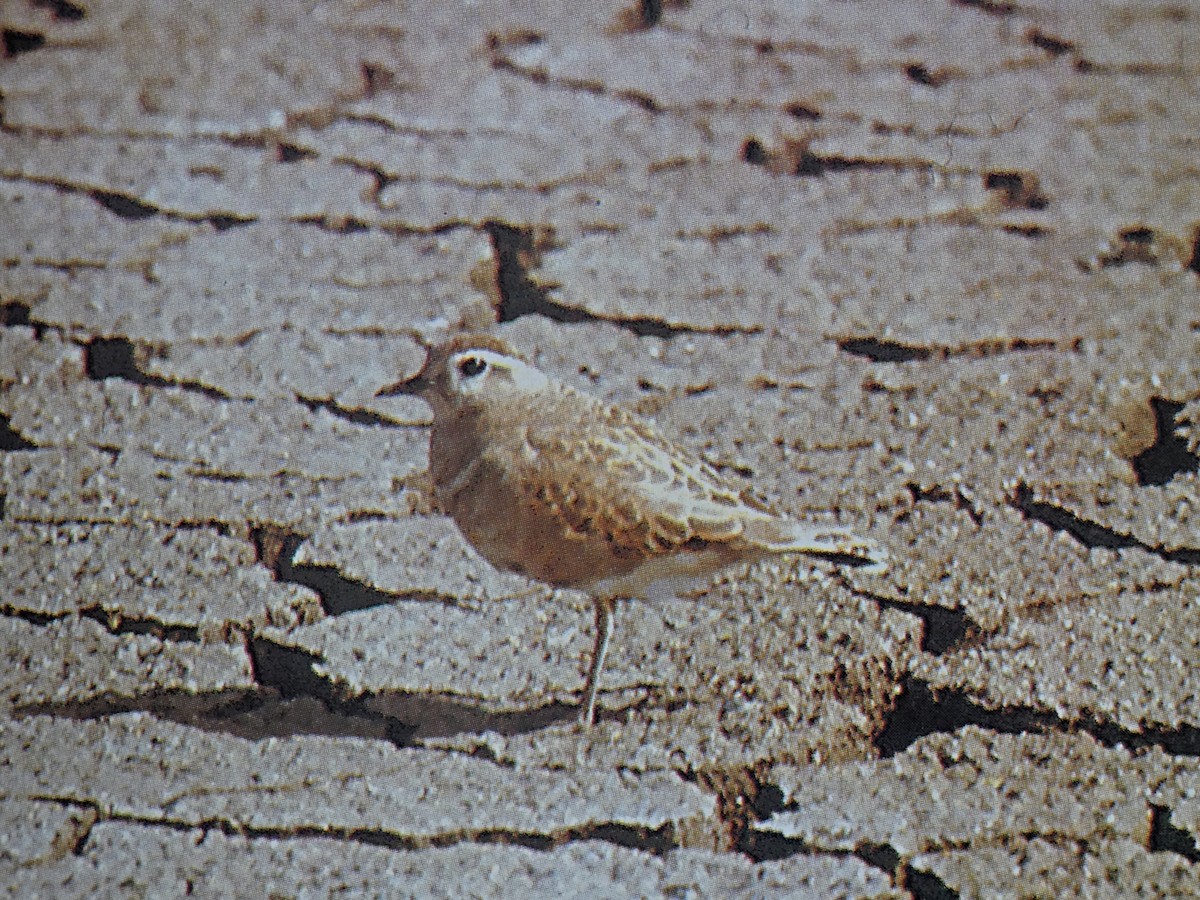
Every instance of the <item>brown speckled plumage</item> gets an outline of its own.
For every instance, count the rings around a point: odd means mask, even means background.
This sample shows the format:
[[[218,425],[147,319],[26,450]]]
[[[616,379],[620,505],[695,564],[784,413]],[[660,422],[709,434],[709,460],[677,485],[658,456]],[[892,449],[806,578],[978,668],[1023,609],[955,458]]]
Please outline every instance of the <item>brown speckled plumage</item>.
[[[782,552],[807,552],[877,561],[874,546],[837,529],[811,529],[774,513],[695,454],[669,441],[649,422],[546,375],[523,360],[504,342],[490,335],[461,336],[431,350],[421,374],[401,388],[428,399],[434,411],[429,466],[440,504],[482,555],[499,568],[516,571],[552,585],[586,590],[596,600],[598,637],[585,696],[583,719],[590,722],[615,599],[648,595],[703,580],[727,565]]]

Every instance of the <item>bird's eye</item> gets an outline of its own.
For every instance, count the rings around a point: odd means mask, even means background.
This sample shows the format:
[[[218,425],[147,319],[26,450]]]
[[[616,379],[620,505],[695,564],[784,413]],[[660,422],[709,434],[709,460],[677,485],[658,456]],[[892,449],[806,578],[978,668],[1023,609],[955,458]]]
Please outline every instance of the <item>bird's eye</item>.
[[[471,357],[467,357],[460,361],[458,367],[460,373],[463,377],[470,378],[474,377],[486,371],[487,365],[485,361],[477,357]]]

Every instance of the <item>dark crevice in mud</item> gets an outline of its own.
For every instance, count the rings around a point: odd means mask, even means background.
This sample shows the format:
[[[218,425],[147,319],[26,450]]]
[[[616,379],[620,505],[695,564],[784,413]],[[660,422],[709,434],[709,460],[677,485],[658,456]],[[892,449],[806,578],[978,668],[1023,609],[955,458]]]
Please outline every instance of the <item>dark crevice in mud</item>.
[[[855,593],[870,598],[886,608],[894,609],[920,618],[924,624],[920,646],[923,651],[935,655],[943,655],[962,646],[966,641],[980,632],[979,626],[965,611],[934,604],[925,604],[909,601],[903,601],[853,589]]]
[[[1,604],[0,609],[0,615],[18,619],[37,626],[45,626],[67,617],[68,614],[60,614],[42,613],[31,610],[27,610],[15,607],[10,604]]]
[[[205,222],[212,226],[216,231],[220,232],[252,224],[257,221],[257,217],[239,215],[231,213],[212,213],[194,217],[188,216],[178,216],[189,221]]]
[[[297,394],[295,399],[311,412],[315,412],[319,409],[327,412],[336,417],[354,424],[375,427],[411,427],[410,423],[401,422],[369,409],[344,407],[331,398],[316,398]]]
[[[298,533],[277,532],[266,529],[253,529],[251,534],[259,560],[270,569],[278,582],[295,584],[308,588],[317,594],[323,609],[329,615],[337,615],[392,603],[400,598],[344,576],[335,567],[294,563],[296,552],[306,536]]]
[[[1031,731],[1038,732],[1048,723],[1057,723],[1055,717],[1026,710],[1000,712],[992,711],[980,706],[961,693],[949,692],[935,694],[925,681],[910,678],[905,682],[903,691],[888,718],[884,728],[873,741],[885,759],[904,751],[920,738],[937,733],[948,733],[972,724],[1003,733],[1018,734]]]
[[[211,831],[249,840],[262,839],[276,841],[321,839],[362,844],[398,851],[410,851],[473,844],[517,846],[544,852],[575,842],[601,841],[657,855],[662,855],[681,846],[671,822],[656,829],[619,823],[601,822],[542,833],[503,828],[467,830],[425,835],[404,835],[377,828],[357,828],[327,824],[292,826],[251,826],[244,822],[213,818],[201,820],[177,820],[162,816],[148,816],[111,810],[99,801],[84,797],[40,793],[30,799],[86,811],[98,821],[116,822],[187,833]]]
[[[891,847],[887,845],[860,844],[854,850],[823,848],[810,845],[801,838],[788,837],[777,831],[770,830],[769,823],[767,827],[748,826],[737,834],[733,849],[760,863],[785,859],[800,855],[813,856],[856,857],[872,867],[882,870],[894,880],[901,856]],[[751,799],[751,810],[759,822],[764,822],[774,815],[784,811],[795,811],[796,805],[787,802],[784,792],[778,785],[755,778],[756,794]]]
[[[135,361],[135,348],[132,342],[124,338],[94,338],[85,345],[84,362],[86,376],[93,380],[102,380],[114,377],[139,383],[146,377],[137,367]]]
[[[900,855],[891,845],[864,843],[852,850],[829,850],[811,846],[800,838],[790,838],[776,832],[752,829],[748,831],[737,849],[757,863],[776,861],[802,855],[813,856],[853,857],[886,874],[899,886],[905,888],[916,900],[946,900],[959,896],[934,875],[913,869],[907,864],[902,865]]]
[[[99,815],[96,810],[90,809],[75,812],[71,817],[71,826],[74,831],[74,840],[63,847],[71,856],[79,857],[83,856],[91,838],[94,825],[99,821]]]
[[[152,636],[163,642],[181,642],[196,643],[200,642],[199,629],[194,626],[168,623],[153,619],[127,616],[116,611],[105,610],[98,605],[79,610],[79,616],[96,622],[115,635],[135,634]]]
[[[250,640],[247,646],[251,662],[254,681],[261,686],[275,689],[284,700],[305,696],[325,702],[335,702],[339,699],[337,690],[333,683],[315,672],[313,665],[320,662],[320,657],[303,649],[285,646],[266,639],[256,638]]]
[[[394,514],[381,510],[360,509],[349,511],[343,515],[333,520],[335,524],[344,525],[351,525],[366,522],[382,522],[391,520],[395,518]]]
[[[31,318],[32,308],[28,303],[13,300],[0,303],[0,327],[28,327],[33,329],[35,339],[40,341],[48,328],[52,327]]]
[[[270,568],[276,581],[303,586],[315,592],[325,613],[334,616],[394,603],[401,600],[424,599],[444,600],[444,598],[429,598],[420,593],[404,594],[391,594],[345,576],[332,566],[294,563],[296,552],[307,536],[268,527],[260,527],[251,529],[251,538],[255,547],[258,561]]]
[[[662,18],[664,4],[663,0],[637,0],[632,11],[632,24],[639,30],[648,30],[659,24]]]
[[[785,152],[787,159],[792,163],[788,170],[796,177],[818,177],[826,174],[857,170],[898,172],[908,169],[930,169],[929,163],[923,161],[892,158],[849,157],[838,154],[820,154],[802,146],[786,148]]]
[[[28,315],[35,309],[28,304],[24,304],[18,300],[8,300],[0,304],[0,328],[15,328],[19,325],[33,325]]]
[[[45,44],[45,38],[43,34],[15,29],[5,28],[0,33],[3,49],[3,58],[10,58],[39,49]]]
[[[897,363],[928,359],[933,355],[933,351],[925,347],[910,345],[899,342],[882,340],[868,337],[842,339],[837,342],[839,349],[852,355],[860,356],[876,362]]]
[[[823,114],[819,109],[814,106],[802,101],[795,101],[784,106],[784,112],[796,119],[804,121],[817,121],[823,118]]]
[[[1010,498],[1011,505],[1027,518],[1040,522],[1055,531],[1064,531],[1081,544],[1089,548],[1105,548],[1116,549],[1142,546],[1141,542],[1135,538],[1094,522],[1082,518],[1063,508],[1047,502],[1035,500],[1032,489],[1020,482]]]
[[[553,246],[553,234],[547,229],[541,230],[530,227],[518,227],[498,221],[488,221],[483,227],[491,242],[495,258],[495,272],[496,288],[499,296],[498,321],[502,323],[535,313],[559,322],[572,323],[587,321],[589,317],[584,312],[559,305],[550,298],[550,288],[539,285],[529,276],[529,271],[539,265],[543,252]]]
[[[1191,833],[1174,825],[1171,820],[1171,810],[1164,806],[1152,805],[1147,849],[1153,853],[1171,852],[1180,855],[1192,863],[1200,863],[1200,848]]]
[[[1078,352],[1081,342],[1079,338],[1060,340],[1045,338],[987,338],[956,345],[917,345],[867,336],[850,336],[835,339],[840,350],[856,356],[867,358],[874,362],[897,363],[935,359],[941,360],[960,357],[985,358],[1002,354],[1048,350]]]
[[[1010,224],[1012,223],[1001,226],[1004,232],[1031,239],[1038,239],[1044,237],[1052,231],[1048,228],[1043,226],[1032,224]]]
[[[239,214],[227,211],[199,212],[186,212],[162,208],[146,202],[131,195],[109,189],[92,187],[60,179],[32,176],[27,179],[33,183],[45,185],[66,193],[89,197],[105,209],[122,218],[134,221],[142,220],[158,215],[170,220],[209,225],[217,231],[225,231],[235,227],[249,225],[258,221],[256,216]]]
[[[89,196],[103,207],[121,218],[135,221],[161,215],[169,219],[199,223],[209,223],[216,231],[225,231],[235,227],[247,225],[257,221],[256,217],[224,212],[190,214],[162,209],[122,193],[104,190],[94,189],[86,192]]]
[[[1129,750],[1157,747],[1173,755],[1200,756],[1200,728],[1185,726],[1173,729],[1147,727],[1135,732],[1112,723],[1092,718],[1071,721],[1052,713],[1024,707],[987,708],[969,697],[965,692],[955,690],[935,691],[922,679],[908,678],[883,730],[877,735],[874,742],[884,759],[904,751],[920,738],[937,733],[950,733],[968,725],[974,725],[997,732],[1011,734],[1056,732],[1089,734],[1104,746],[1113,747],[1120,745]]]
[[[577,719],[577,707],[561,703],[511,712],[490,712],[473,701],[447,696],[381,692],[349,696],[345,688],[315,670],[321,656],[301,648],[287,646],[265,638],[249,638],[246,646],[255,687],[239,687],[207,692],[167,689],[132,696],[107,694],[85,700],[28,704],[14,710],[18,716],[50,715],[76,719],[97,719],[136,711],[216,733],[224,733],[251,740],[304,735],[363,738],[388,741],[397,747],[420,746],[421,741],[471,734],[493,733],[508,736],[530,733]]]
[[[1031,27],[1025,33],[1024,38],[1030,44],[1044,51],[1052,57],[1057,57],[1074,52],[1077,48],[1073,42],[1048,34],[1035,27]]]
[[[759,333],[759,326],[726,326],[702,327],[668,323],[658,319],[642,317],[609,317],[559,304],[549,296],[555,285],[540,285],[530,277],[529,272],[540,264],[541,255],[554,244],[551,230],[515,226],[502,222],[488,221],[483,226],[492,243],[495,256],[495,281],[498,298],[497,321],[501,323],[513,321],[525,315],[538,314],[553,321],[569,324],[588,322],[601,322],[617,326],[638,335],[669,339],[681,334],[701,333],[719,335]]]
[[[12,427],[10,417],[0,413],[0,452],[14,452],[34,450],[38,449],[37,445],[27,439]]]
[[[417,849],[423,847],[445,847],[468,843],[519,846],[538,851],[546,852],[573,842],[600,841],[661,856],[680,846],[671,823],[654,829],[617,823],[592,823],[587,825],[544,833],[497,829],[487,829],[412,839],[389,835],[393,849]]]
[[[55,613],[46,613],[23,609],[6,603],[0,605],[0,614],[43,627],[70,619],[76,616],[96,622],[113,635],[135,634],[152,636],[163,642],[183,642],[196,643],[200,640],[198,628],[189,625],[173,624],[150,618],[129,616],[97,605]]]
[[[353,701],[345,702],[335,699],[332,685],[309,685],[330,697],[325,700],[297,690],[286,696],[279,688],[269,685],[258,688],[244,687],[197,693],[180,689],[158,690],[135,696],[104,695],[87,700],[29,704],[14,710],[18,717],[45,715],[81,720],[93,720],[138,712],[213,733],[225,734],[253,741],[300,735],[311,735],[386,740],[399,747],[409,746],[407,738],[411,728],[375,712],[358,710]],[[284,666],[276,656],[262,660],[267,677],[286,683],[292,689],[306,681],[298,664]],[[267,651],[259,657],[271,657]],[[308,661],[310,675],[312,657]]]
[[[76,857],[84,856],[94,827],[102,818],[102,811],[100,802],[86,799],[66,798],[52,795],[34,794],[27,798],[34,802],[54,805],[70,813],[69,820],[54,836],[50,845],[55,858],[60,858],[60,853]],[[44,856],[38,863],[49,861]]]
[[[784,791],[777,785],[768,783],[760,785],[757,794],[749,800],[753,812],[760,821],[768,818],[776,813],[785,810],[785,800]]]
[[[931,603],[922,603],[889,597],[858,587],[850,583],[848,579],[842,578],[841,583],[852,594],[873,601],[884,608],[896,610],[919,618],[923,625],[920,646],[921,650],[932,655],[939,656],[961,648],[968,642],[975,642],[983,634],[980,626],[966,611]]]
[[[558,843],[594,840],[661,856],[680,846],[674,827],[669,823],[657,828],[641,827],[618,823],[597,823],[566,830],[557,841]]]
[[[956,510],[964,512],[976,526],[982,526],[984,519],[984,514],[967,495],[965,489],[960,485],[955,485],[953,489],[949,490],[936,484],[931,487],[926,487],[918,483],[909,481],[906,485],[914,505],[923,502],[952,504]]]
[[[360,735],[365,729],[378,731],[378,736],[389,741],[398,747],[410,746],[414,727],[399,719],[367,708],[362,698],[345,699],[337,684],[317,673],[313,667],[321,658],[302,649],[289,647],[265,639],[258,638],[249,640],[247,647],[250,656],[254,680],[257,684],[274,691],[285,701],[308,699],[315,701],[323,708],[322,718],[328,723],[331,717],[345,721],[343,734]]]
[[[397,88],[398,77],[395,71],[378,62],[361,62],[360,67],[361,96],[365,99],[371,99],[387,91]]]
[[[1049,207],[1049,199],[1041,192],[1039,179],[1033,173],[1010,171],[987,172],[984,176],[984,186],[988,190],[997,192],[1004,206],[1008,208],[1040,211]]]
[[[1160,486],[1168,483],[1178,474],[1200,471],[1200,457],[1189,450],[1187,441],[1176,433],[1178,415],[1184,408],[1185,404],[1160,397],[1150,397],[1150,404],[1154,414],[1156,427],[1156,439],[1154,444],[1130,460],[1140,486]]]
[[[333,159],[335,164],[346,166],[354,172],[370,179],[372,183],[369,194],[373,202],[377,203],[380,196],[387,187],[398,180],[398,176],[389,173],[381,164],[345,156],[338,156]]]
[[[106,263],[99,261],[74,259],[56,260],[41,258],[35,258],[32,262],[33,267],[48,269],[64,273],[71,277],[75,277],[80,271],[89,270],[102,271],[106,269]]]
[[[314,226],[322,230],[337,234],[353,234],[369,232],[372,227],[369,223],[353,217],[341,215],[314,214],[293,217],[290,221],[296,224]],[[456,224],[441,229],[445,231],[451,230],[455,227],[460,227]],[[441,233],[435,229],[432,229],[427,233]],[[393,229],[401,233],[404,229]],[[425,233],[418,229],[416,232]]]
[[[504,48],[542,43],[546,39],[540,34],[529,29],[506,33],[489,33],[485,45],[491,53],[491,66],[494,70],[506,72],[527,79],[534,84],[564,89],[627,102],[649,113],[656,114],[663,112],[663,107],[649,95],[629,89],[611,89],[600,80],[561,76],[552,76],[545,68],[524,66],[501,54]],[[639,30],[634,19],[635,30]]]
[[[1143,225],[1137,225],[1120,230],[1115,240],[1111,241],[1107,250],[1099,254],[1090,261],[1080,261],[1080,267],[1085,271],[1092,269],[1093,265],[1101,269],[1121,267],[1130,264],[1157,266],[1161,260],[1160,253],[1175,243],[1170,237],[1160,242],[1154,229]]]
[[[769,149],[756,137],[748,137],[741,146],[740,158],[749,164],[764,167],[770,174],[800,177],[819,177],[826,174],[857,170],[898,172],[914,169],[924,170],[930,168],[929,163],[916,159],[894,158],[851,157],[838,154],[821,154],[810,149],[810,139],[786,139],[779,149]]]
[[[763,166],[769,162],[770,156],[759,139],[751,137],[747,139],[743,144],[740,154],[740,158],[745,162],[752,165]]]
[[[505,736],[521,735],[543,730],[552,726],[575,721],[580,713],[576,705],[559,702],[513,711],[490,711],[471,700],[448,696],[393,692],[378,694],[363,701],[370,709],[385,712],[388,716],[407,723],[409,738],[413,743],[465,734],[492,732]],[[597,713],[597,720],[625,721],[625,710],[610,710]]]
[[[437,695],[387,692],[344,699],[338,686],[312,669],[318,657],[301,649],[288,647],[263,639],[251,640],[250,651],[256,682],[279,693],[285,699],[308,697],[319,701],[329,712],[356,720],[383,723],[386,738],[399,745],[409,745],[416,740],[490,731],[507,735],[530,733],[577,716],[575,707],[559,703],[513,712],[492,712],[467,699]],[[453,603],[453,599],[415,594],[394,596],[347,579],[329,567],[294,565],[293,558],[304,536],[271,527],[257,527],[251,533],[259,561],[271,569],[278,581],[304,585],[317,593],[327,614],[334,615],[403,600]]]
[[[49,10],[56,21],[80,21],[86,17],[86,9],[68,0],[30,0],[33,6]]]
[[[1194,273],[1200,275],[1200,225],[1194,226],[1191,251],[1190,256],[1186,264],[1186,269]]]
[[[957,900],[960,895],[943,882],[939,877],[932,873],[918,870],[906,864],[902,871],[902,884],[916,900]]]
[[[138,357],[150,354],[149,348],[138,346],[125,337],[93,338],[83,345],[85,373],[89,379],[99,381],[111,378],[118,378],[141,386],[173,388],[201,394],[215,400],[227,401],[232,399],[228,394],[214,387],[196,382],[175,380],[147,374],[138,367]]]
[[[899,869],[901,857],[894,847],[888,844],[862,843],[855,848],[854,855],[870,865],[890,874],[896,873]]]
[[[739,841],[736,849],[757,863],[777,861],[800,855],[813,854],[812,850],[803,840],[787,837],[775,831],[752,829],[747,830]]]
[[[1017,4],[1000,0],[951,0],[956,5],[977,9],[987,14],[1002,17],[1015,13],[1017,9]]]
[[[648,31],[662,21],[662,8],[672,5],[670,0],[636,0],[634,6],[618,12],[617,21],[619,30],[631,32],[638,31]]]
[[[790,838],[780,833],[768,830],[750,829],[745,834],[736,849],[758,863],[777,861],[797,856],[824,856],[857,858],[866,864],[885,873],[896,882],[908,885],[905,881],[910,872],[908,866],[901,866],[901,855],[889,844],[861,843],[854,850],[828,849],[813,846],[799,838]],[[922,895],[914,892],[914,896],[939,896],[934,894]]]
[[[143,202],[131,196],[115,192],[95,189],[88,192],[89,196],[103,207],[121,218],[135,221],[152,217],[159,213],[158,207]]]
[[[285,142],[280,142],[275,149],[275,155],[278,162],[287,164],[309,159],[317,158],[319,155],[316,150]]]
[[[1173,548],[1169,549],[1148,544],[1132,536],[1080,517],[1073,512],[1051,503],[1034,499],[1033,490],[1022,481],[1016,487],[1007,501],[1026,518],[1040,522],[1053,530],[1065,532],[1085,547],[1114,549],[1133,548],[1151,553],[1167,561],[1188,565],[1200,565],[1200,548]]]
[[[912,63],[905,67],[904,71],[907,78],[917,84],[933,88],[941,87],[951,78],[950,73],[943,69],[931,70],[925,65],[920,63]]]

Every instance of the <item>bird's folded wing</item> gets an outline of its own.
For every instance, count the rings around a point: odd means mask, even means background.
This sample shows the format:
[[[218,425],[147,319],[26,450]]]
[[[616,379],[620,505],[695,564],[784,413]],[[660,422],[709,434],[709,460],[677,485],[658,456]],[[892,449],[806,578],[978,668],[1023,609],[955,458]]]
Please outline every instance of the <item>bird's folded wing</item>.
[[[736,542],[746,526],[746,515],[762,515],[743,500],[739,489],[702,460],[670,444],[656,432],[636,420],[593,425],[585,434],[559,425],[527,428],[517,476],[536,502],[548,504],[569,532],[603,534],[606,540],[629,550],[650,555],[672,552],[688,544]]]
[[[771,514],[733,482],[694,454],[672,444],[650,426],[617,410],[613,418],[584,433],[559,425],[529,427],[525,431],[518,476],[535,503],[545,504],[569,536],[599,535],[623,551],[649,556],[715,544],[741,545],[769,552],[795,552],[851,558],[880,567],[885,555],[877,545],[835,528],[810,526]]]

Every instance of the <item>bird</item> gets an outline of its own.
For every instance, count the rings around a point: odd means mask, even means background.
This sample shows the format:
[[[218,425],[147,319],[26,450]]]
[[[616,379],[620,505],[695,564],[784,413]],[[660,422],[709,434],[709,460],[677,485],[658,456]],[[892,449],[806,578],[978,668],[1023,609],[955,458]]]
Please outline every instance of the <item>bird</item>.
[[[697,454],[668,439],[650,420],[574,387],[538,368],[500,338],[487,334],[464,334],[428,348],[424,367],[414,376],[379,389],[377,397],[407,394],[423,398],[433,409],[428,468],[438,506],[451,517],[470,544],[494,567],[523,575],[552,587],[579,590],[591,597],[595,615],[594,645],[580,704],[580,719],[586,727],[595,723],[597,694],[612,635],[617,600],[669,598],[698,588],[728,566],[786,553],[813,554],[882,571],[887,554],[879,545],[838,528],[806,525],[778,513]]]

